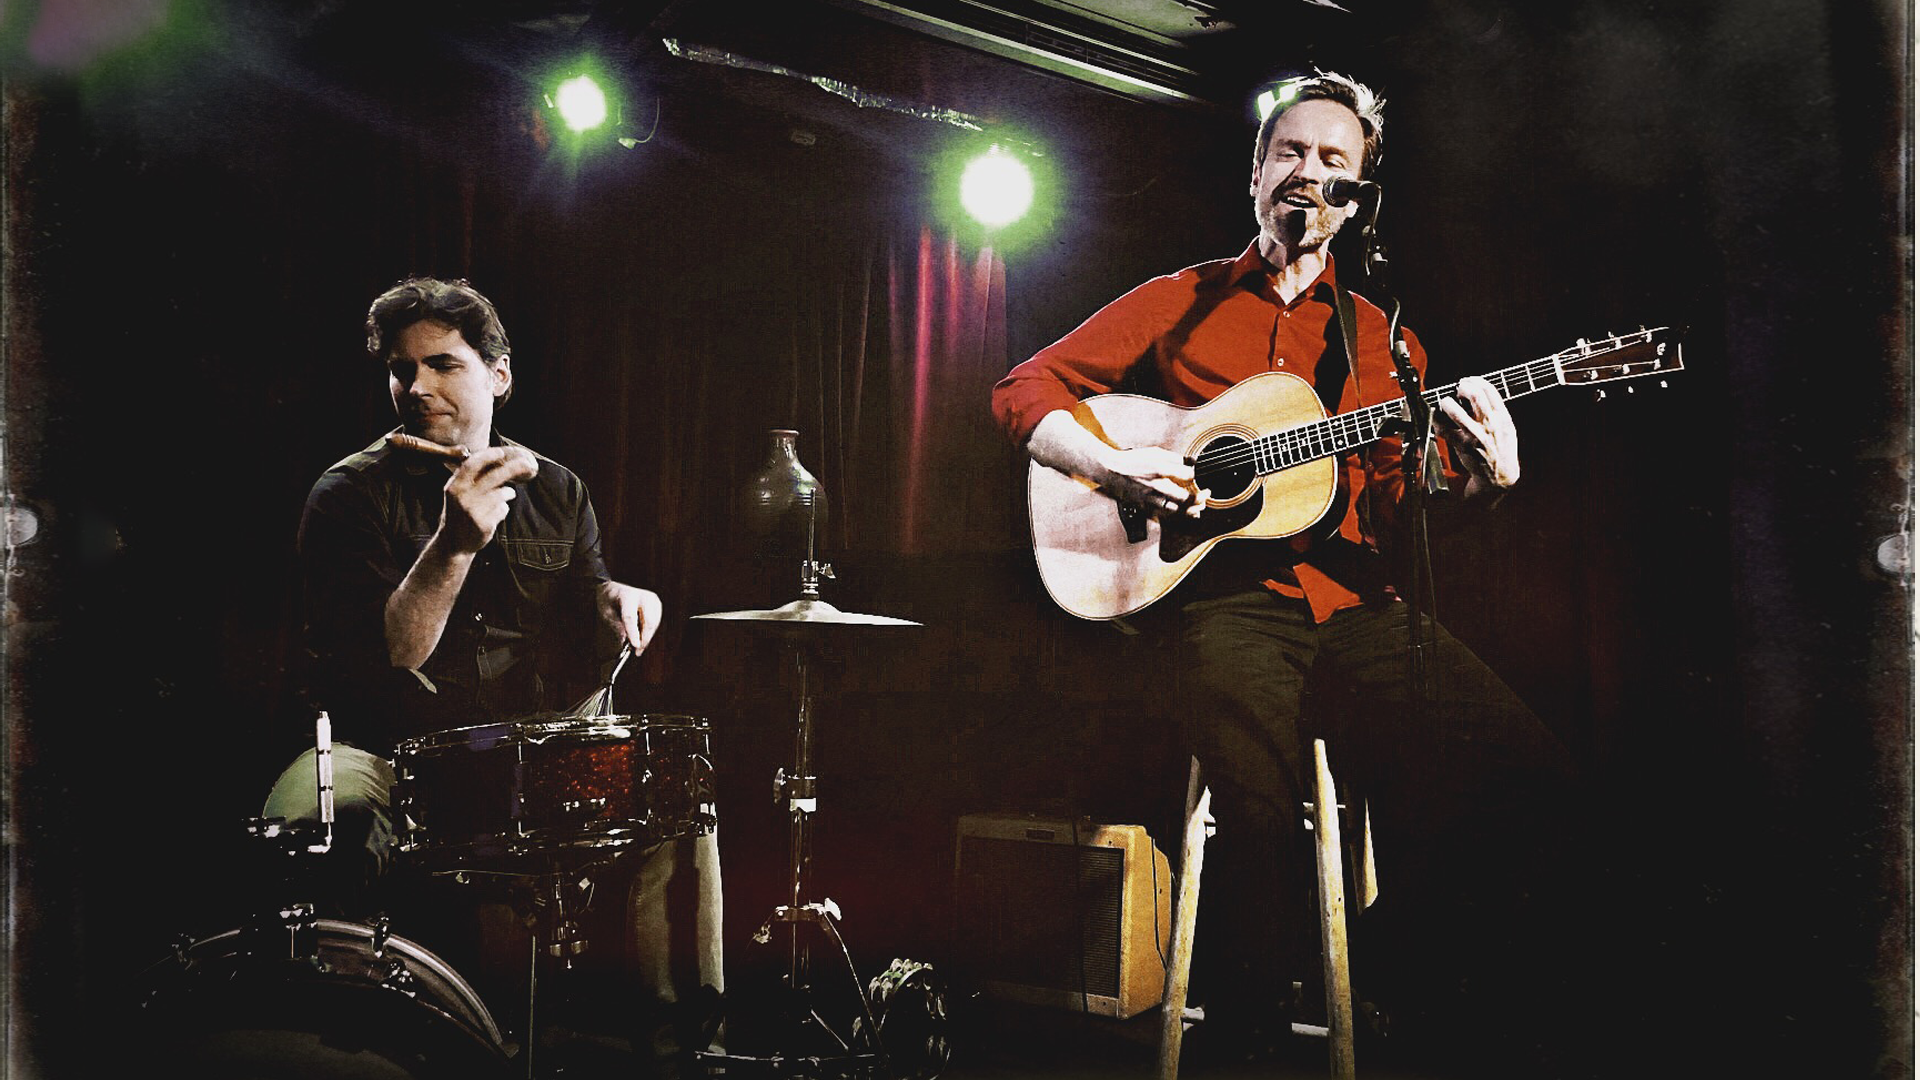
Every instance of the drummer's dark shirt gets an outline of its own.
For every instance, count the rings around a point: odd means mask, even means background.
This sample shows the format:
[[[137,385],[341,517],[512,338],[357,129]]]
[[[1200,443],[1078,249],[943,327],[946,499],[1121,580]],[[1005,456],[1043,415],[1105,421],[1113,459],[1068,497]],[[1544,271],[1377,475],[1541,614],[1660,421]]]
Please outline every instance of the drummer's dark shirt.
[[[596,586],[608,579],[596,519],[583,482],[565,467],[537,453],[538,473],[518,489],[494,538],[476,557],[434,651],[417,672],[391,667],[385,639],[384,607],[439,525],[448,470],[444,463],[391,445],[385,437],[323,472],[307,498],[299,533],[309,691],[316,705],[329,711],[336,738],[370,749],[389,750],[397,740],[431,731],[515,718],[565,706],[563,695],[588,689],[603,658],[596,649]],[[496,435],[494,445],[519,445]]]

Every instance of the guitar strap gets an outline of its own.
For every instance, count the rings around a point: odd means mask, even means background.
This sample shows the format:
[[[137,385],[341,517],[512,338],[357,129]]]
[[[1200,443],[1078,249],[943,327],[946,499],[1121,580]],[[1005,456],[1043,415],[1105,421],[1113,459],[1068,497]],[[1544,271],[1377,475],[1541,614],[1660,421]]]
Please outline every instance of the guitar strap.
[[[1335,280],[1333,284],[1336,311],[1344,353],[1348,363],[1348,370],[1354,385],[1358,404],[1360,388],[1357,355],[1357,322],[1355,305],[1351,292]],[[1328,406],[1331,412],[1338,414],[1339,393],[1336,387]],[[1321,396],[1325,402],[1328,395],[1323,391]]]

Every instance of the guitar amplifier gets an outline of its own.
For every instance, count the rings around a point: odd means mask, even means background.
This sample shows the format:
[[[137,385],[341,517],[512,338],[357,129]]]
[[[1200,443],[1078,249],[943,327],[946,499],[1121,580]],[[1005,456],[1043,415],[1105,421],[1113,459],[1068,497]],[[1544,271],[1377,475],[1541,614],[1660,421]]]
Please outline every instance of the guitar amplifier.
[[[1168,863],[1142,827],[1012,814],[972,814],[958,819],[955,924],[960,968],[987,996],[1114,1017],[1130,1017],[1161,1003],[1171,936],[1171,893]]]

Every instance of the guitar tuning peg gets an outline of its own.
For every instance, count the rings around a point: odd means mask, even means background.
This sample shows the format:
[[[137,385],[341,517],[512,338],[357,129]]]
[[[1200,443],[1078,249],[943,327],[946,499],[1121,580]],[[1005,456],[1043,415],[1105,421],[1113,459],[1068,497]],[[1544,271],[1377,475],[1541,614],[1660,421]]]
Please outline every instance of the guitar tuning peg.
[[[1663,389],[1668,387],[1668,383],[1666,379],[1662,379],[1658,381],[1658,387]]]
[[[1595,392],[1595,397],[1594,399],[1596,402],[1605,400],[1607,393],[1605,389],[1597,389]]]
[[[1633,385],[1629,385],[1626,389],[1627,394],[1632,394],[1636,391],[1637,387]]]

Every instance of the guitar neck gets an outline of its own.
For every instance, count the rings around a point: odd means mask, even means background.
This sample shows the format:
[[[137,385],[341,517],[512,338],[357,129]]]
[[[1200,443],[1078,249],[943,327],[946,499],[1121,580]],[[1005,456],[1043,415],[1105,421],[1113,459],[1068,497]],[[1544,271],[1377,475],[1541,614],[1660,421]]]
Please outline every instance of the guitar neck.
[[[1405,400],[1396,399],[1260,437],[1252,443],[1257,470],[1262,476],[1324,457],[1333,456],[1357,449],[1380,439],[1387,428],[1408,418]],[[1559,354],[1512,366],[1483,376],[1506,401],[1562,384]],[[1425,390],[1421,396],[1429,408],[1437,409],[1440,401],[1456,395],[1457,382]],[[1198,465],[1208,464],[1204,455]]]

